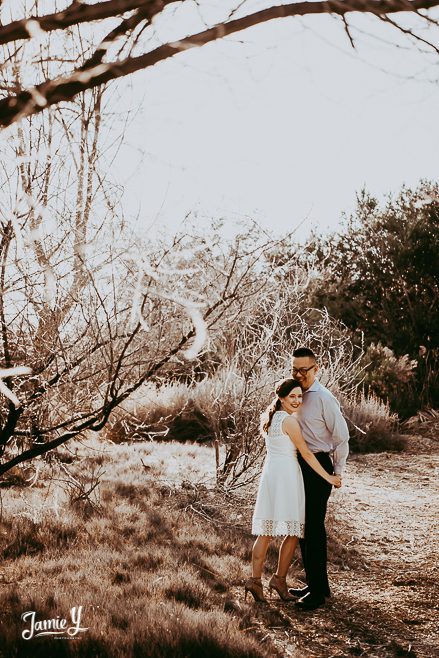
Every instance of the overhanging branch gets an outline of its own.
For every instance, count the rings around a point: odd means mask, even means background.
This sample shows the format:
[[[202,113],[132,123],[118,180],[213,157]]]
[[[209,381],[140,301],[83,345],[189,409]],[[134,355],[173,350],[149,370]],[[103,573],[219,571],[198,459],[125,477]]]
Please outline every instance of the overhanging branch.
[[[188,36],[176,42],[165,44],[143,55],[122,60],[98,64],[85,70],[78,69],[65,76],[46,81],[37,86],[0,100],[0,126],[5,127],[26,116],[38,113],[52,105],[67,101],[72,101],[79,93],[154,65],[160,61],[166,60],[183,51],[209,43],[253,26],[279,18],[317,14],[334,14],[342,16],[351,12],[370,13],[381,18],[393,13],[414,11],[439,6],[439,0],[350,0],[346,2],[331,0],[326,1],[290,3],[265,9],[234,20],[224,22],[202,32]],[[94,5],[75,5],[74,12],[72,7],[64,12],[64,21],[70,21],[69,25],[98,19],[116,15],[122,11],[148,6],[154,14],[168,2],[164,1],[139,0],[135,1],[124,0],[112,0]],[[37,19],[43,29],[63,29],[59,15]],[[13,32],[11,25],[0,28],[0,43],[5,30],[9,33]],[[29,38],[29,29],[27,29],[21,38]],[[114,11],[110,13],[110,4]]]
[[[71,26],[119,16],[129,11],[158,4],[153,0],[106,0],[92,5],[74,2],[66,10],[42,16],[33,16],[12,22],[0,27],[0,45],[17,40],[26,40],[32,37],[37,29],[47,32],[64,29]]]

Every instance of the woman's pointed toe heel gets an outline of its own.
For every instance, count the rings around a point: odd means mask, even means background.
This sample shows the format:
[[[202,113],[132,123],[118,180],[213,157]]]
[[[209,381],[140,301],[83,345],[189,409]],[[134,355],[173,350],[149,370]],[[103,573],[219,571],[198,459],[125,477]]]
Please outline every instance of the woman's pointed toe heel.
[[[247,595],[249,591],[251,593],[255,601],[260,602],[266,602],[263,592],[263,588],[262,584],[261,579],[252,577],[247,579],[244,585],[245,589],[245,602],[247,599]]]
[[[284,601],[294,601],[296,597],[289,595],[288,588],[286,584],[286,578],[283,578],[275,574],[273,574],[269,582],[269,590],[271,595],[273,588],[277,592],[280,598]]]

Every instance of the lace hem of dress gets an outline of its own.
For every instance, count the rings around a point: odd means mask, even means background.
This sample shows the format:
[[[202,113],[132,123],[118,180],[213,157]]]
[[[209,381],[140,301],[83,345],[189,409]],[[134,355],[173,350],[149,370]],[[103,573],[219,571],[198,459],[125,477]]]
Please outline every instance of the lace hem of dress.
[[[252,522],[252,534],[255,535],[278,536],[296,536],[300,538],[304,538],[304,523],[297,521],[278,521],[257,519]]]

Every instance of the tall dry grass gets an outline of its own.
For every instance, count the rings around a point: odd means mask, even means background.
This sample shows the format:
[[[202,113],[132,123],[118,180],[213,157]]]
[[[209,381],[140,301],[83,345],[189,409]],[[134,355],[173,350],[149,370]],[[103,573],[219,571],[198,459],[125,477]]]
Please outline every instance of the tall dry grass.
[[[402,451],[406,444],[404,437],[399,433],[399,420],[396,413],[391,412],[389,404],[384,402],[374,394],[366,394],[362,391],[346,396],[340,395],[344,414],[348,422],[350,433],[350,446],[352,451],[362,453],[369,452]]]
[[[186,427],[181,431],[184,423],[178,423],[178,419],[185,419],[188,426],[189,416],[193,408],[191,401],[191,392],[187,384],[170,382],[159,385],[152,383],[146,383],[131,395],[113,414],[106,428],[106,437],[116,443],[135,440],[155,439],[180,440],[199,438],[200,426]]]
[[[117,443],[147,438],[151,439],[185,441],[214,441],[222,448],[218,450],[217,479],[229,487],[237,486],[254,479],[258,472],[261,457],[264,452],[264,443],[259,432],[259,417],[271,398],[275,382],[281,375],[268,369],[244,374],[236,362],[220,369],[211,377],[191,385],[179,383],[166,383],[161,386],[148,385],[136,392],[132,399],[127,400],[108,426],[105,437]]]
[[[192,385],[177,383],[165,384],[161,387],[149,385],[137,392],[135,397],[127,401],[108,427],[106,436],[115,442],[157,438],[161,440],[196,441],[216,440],[222,448],[218,471],[219,479],[230,486],[239,486],[255,477],[265,447],[259,433],[259,416],[271,398],[275,380],[280,378],[281,372],[274,373],[267,370],[245,377],[234,367],[219,369],[214,376]],[[350,445],[353,452],[374,452],[405,449],[405,441],[399,430],[398,414],[392,412],[389,405],[374,394],[354,389],[346,393],[333,384],[332,391],[340,401],[350,429]],[[326,382],[326,374],[324,370],[320,379]]]

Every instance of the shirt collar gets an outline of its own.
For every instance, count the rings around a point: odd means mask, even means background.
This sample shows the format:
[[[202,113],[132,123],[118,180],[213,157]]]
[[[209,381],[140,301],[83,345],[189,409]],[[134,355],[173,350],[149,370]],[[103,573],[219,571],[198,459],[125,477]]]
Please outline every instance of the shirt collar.
[[[318,380],[317,378],[316,378],[312,385],[306,390],[303,393],[305,394],[309,392],[313,392],[318,391],[322,388],[322,386]]]

